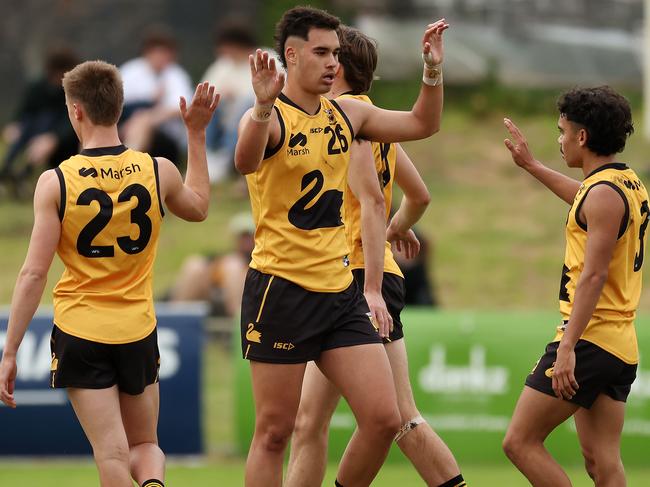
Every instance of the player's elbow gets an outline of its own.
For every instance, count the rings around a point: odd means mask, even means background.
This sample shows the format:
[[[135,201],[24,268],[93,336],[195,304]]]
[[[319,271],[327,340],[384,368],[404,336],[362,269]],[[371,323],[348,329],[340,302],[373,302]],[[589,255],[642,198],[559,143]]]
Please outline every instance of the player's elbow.
[[[234,160],[235,167],[240,174],[245,175],[252,173],[256,171],[260,161],[257,161],[253,158],[236,150]]]
[[[416,192],[415,194],[408,196],[408,199],[412,204],[420,209],[426,209],[430,203],[431,199],[431,196],[428,190],[424,187]]]
[[[604,285],[607,280],[608,276],[608,268],[600,269],[590,271],[584,274],[583,278],[588,285],[600,288]]]
[[[25,281],[29,283],[38,283],[45,282],[47,279],[48,269],[42,266],[26,265],[21,270],[19,275],[19,279]]]

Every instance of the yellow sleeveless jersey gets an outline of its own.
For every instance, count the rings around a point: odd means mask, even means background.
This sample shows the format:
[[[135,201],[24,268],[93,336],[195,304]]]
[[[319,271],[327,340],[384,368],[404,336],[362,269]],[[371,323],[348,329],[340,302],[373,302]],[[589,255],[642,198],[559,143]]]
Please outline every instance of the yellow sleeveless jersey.
[[[364,259],[361,234],[361,208],[359,202],[349,187],[347,186],[344,199],[345,228],[350,250],[350,269],[364,268]],[[386,208],[386,221],[390,216],[392,200],[392,191],[395,173],[397,152],[395,144],[372,142],[372,148],[379,181],[383,191]],[[386,241],[384,257],[384,271],[404,277],[393,255],[390,243]],[[367,95],[358,95],[344,94],[339,99],[352,98],[373,104]]]
[[[159,192],[157,162],[147,154],[118,146],[105,148],[87,149],[60,164],[56,171],[61,187],[60,217],[62,224],[61,235],[57,251],[65,266],[64,273],[54,289],[54,323],[66,333],[95,342],[114,344],[134,342],[148,336],[156,326],[152,293],[152,272],[163,213]]]
[[[313,116],[307,113],[281,93],[274,106],[280,122],[281,136],[278,144],[268,150],[257,171],[246,176],[254,219],[256,224],[255,243],[251,266],[261,272],[282,277],[310,291],[323,292],[338,292],[347,288],[353,280],[349,266],[348,249],[343,222],[343,197],[346,186],[350,146],[354,137],[352,128],[347,117],[335,102],[322,97],[319,109]]]
[[[646,239],[646,231],[650,209],[648,205],[648,193],[636,174],[624,164],[612,163],[597,169],[584,180],[576,196],[568,216],[566,228],[567,245],[560,289],[560,311],[565,321],[570,318],[577,283],[583,269],[587,236],[587,226],[578,216],[583,201],[593,187],[603,183],[615,189],[624,199],[626,211],[609,267],[608,276],[593,314],[581,338],[593,343],[628,363],[633,364],[638,362],[638,349],[634,321],[642,287],[642,269]],[[560,326],[554,341],[561,340],[565,326]]]

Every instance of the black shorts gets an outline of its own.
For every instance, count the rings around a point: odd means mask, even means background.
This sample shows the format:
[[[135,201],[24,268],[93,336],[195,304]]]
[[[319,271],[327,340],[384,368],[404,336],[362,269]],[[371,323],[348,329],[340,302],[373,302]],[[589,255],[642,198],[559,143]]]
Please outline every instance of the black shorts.
[[[603,393],[615,400],[625,402],[636,377],[637,364],[628,364],[593,343],[580,339],[575,346],[576,364],[574,374],[579,387],[574,397],[568,401],[587,409],[591,407],[599,395]],[[557,349],[560,342],[552,342],[547,345],[545,354],[541,357],[534,369],[527,378],[525,384],[534,389],[552,396],[556,397],[552,387],[552,368],[555,364]]]
[[[384,343],[395,341],[404,338],[403,325],[401,321],[401,312],[404,308],[405,304],[405,283],[403,278],[393,273],[384,272],[382,282],[382,296],[386,304],[389,313],[393,320],[393,329],[390,333],[388,338],[383,339]],[[364,269],[354,269],[352,272],[360,290],[363,290],[364,284],[365,273]]]
[[[247,273],[242,301],[241,324],[242,353],[244,358],[261,362],[278,363],[305,363],[318,358],[323,351],[335,348],[382,342],[377,330],[372,324],[369,317],[369,308],[355,281],[345,290],[335,293],[309,291],[283,278],[262,273],[252,268]]]
[[[123,344],[105,344],[87,340],[65,333],[55,325],[51,337],[52,362],[50,376],[50,385],[54,388],[65,388],[70,387],[88,389],[104,389],[117,385],[120,392],[136,395],[142,393],[146,386],[157,382],[160,362],[156,328],[150,335],[139,341]]]

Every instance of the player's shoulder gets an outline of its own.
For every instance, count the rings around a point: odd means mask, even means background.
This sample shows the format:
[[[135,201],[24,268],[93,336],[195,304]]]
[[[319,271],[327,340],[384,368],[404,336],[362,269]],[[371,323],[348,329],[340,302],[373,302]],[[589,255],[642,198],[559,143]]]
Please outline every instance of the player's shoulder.
[[[372,105],[373,103],[369,96],[365,94],[344,93],[336,98],[336,101],[349,100],[357,100],[362,102],[367,103]]]

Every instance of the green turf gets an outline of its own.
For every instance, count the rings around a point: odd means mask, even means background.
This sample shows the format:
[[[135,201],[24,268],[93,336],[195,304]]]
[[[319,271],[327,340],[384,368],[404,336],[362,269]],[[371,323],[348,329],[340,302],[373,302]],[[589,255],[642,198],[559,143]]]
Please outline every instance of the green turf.
[[[93,463],[53,463],[48,461],[39,464],[21,462],[17,464],[0,463],[0,485],[5,486],[38,487],[45,485],[64,485],[68,487],[87,487],[98,484],[96,472]],[[243,462],[223,460],[209,465],[200,462],[195,465],[178,464],[171,460],[167,474],[166,485],[182,487],[190,485],[205,485],[231,487],[243,485]],[[469,486],[492,487],[524,487],[530,485],[516,469],[508,465],[491,466],[477,465],[464,465],[463,470]],[[423,482],[409,465],[386,465],[372,485],[376,487],[421,487]],[[627,471],[628,487],[645,487],[650,484],[650,467],[631,470]],[[594,486],[592,482],[580,466],[569,468],[568,473],[575,487]],[[334,465],[330,465],[323,486],[332,486],[336,471]]]

